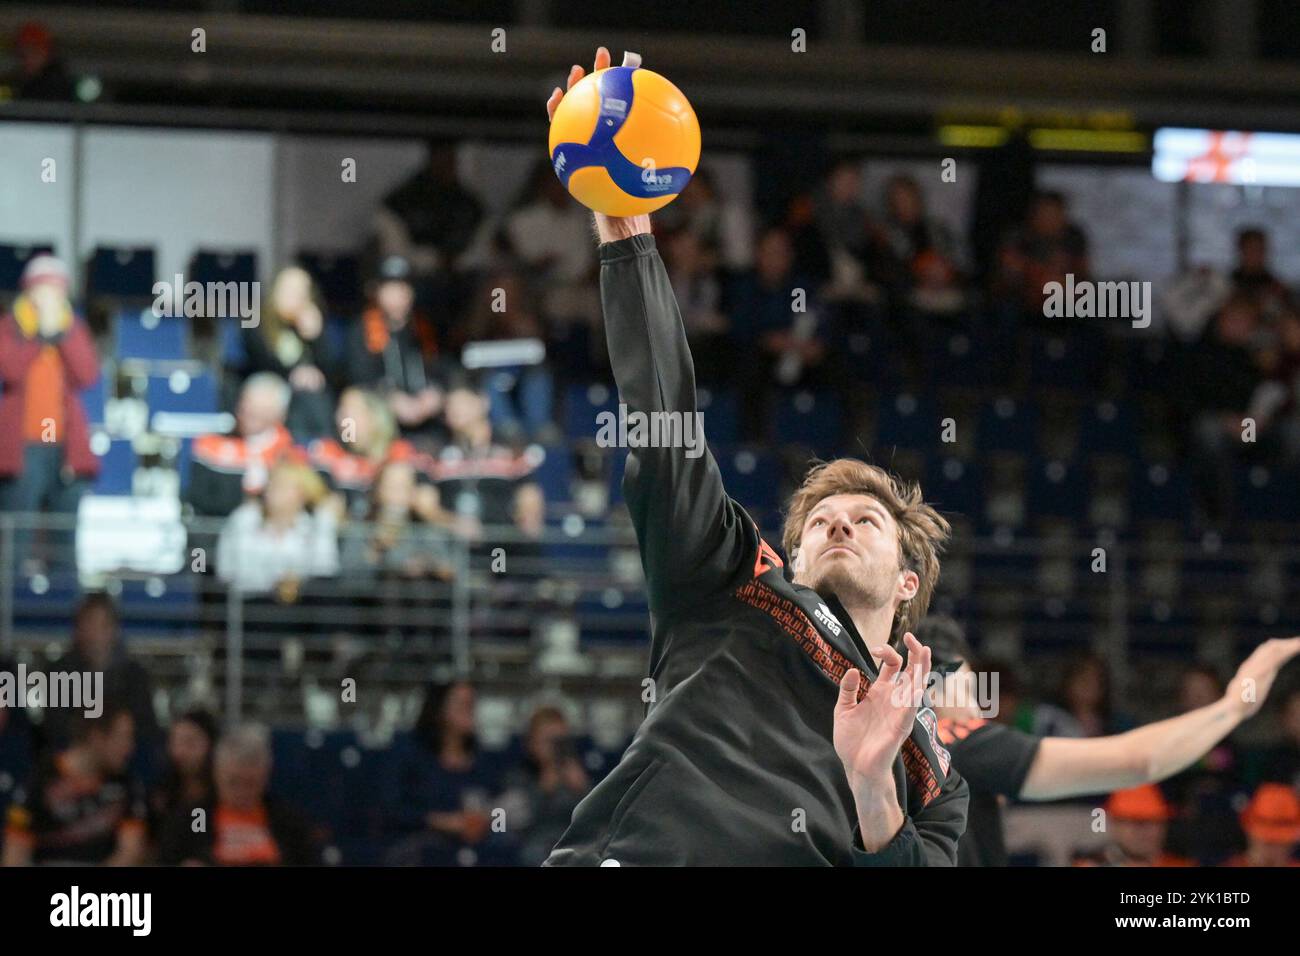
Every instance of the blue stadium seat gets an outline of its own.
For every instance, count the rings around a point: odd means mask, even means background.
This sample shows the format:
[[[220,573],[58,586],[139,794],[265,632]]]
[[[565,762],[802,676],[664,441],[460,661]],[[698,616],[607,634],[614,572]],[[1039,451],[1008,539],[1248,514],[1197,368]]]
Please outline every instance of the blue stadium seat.
[[[941,337],[930,353],[932,371],[931,380],[937,387],[950,388],[981,389],[991,384],[991,364],[988,359],[992,346],[981,337],[962,332],[955,332]]]
[[[924,489],[927,500],[945,514],[957,514],[978,523],[984,510],[982,486],[983,478],[977,464],[973,462],[964,462],[954,457],[943,457],[935,455],[929,457]]]
[[[119,298],[153,298],[153,288],[155,280],[155,251],[149,247],[124,248],[106,247],[96,247],[91,257],[88,286],[91,293],[96,296],[109,296]]]
[[[1132,476],[1130,506],[1131,520],[1139,523],[1152,520],[1186,522],[1192,508],[1192,498],[1190,482],[1186,473],[1176,461],[1144,461]]]
[[[727,389],[710,389],[702,387],[698,389],[698,409],[702,413],[704,429],[708,441],[712,444],[725,444],[734,443],[740,440],[739,406],[738,397],[734,391]]]
[[[188,358],[188,319],[178,316],[158,316],[148,309],[138,310],[120,310],[116,316],[116,357],[120,360],[179,361]]]
[[[573,461],[570,449],[564,445],[555,445],[544,448],[545,458],[531,476],[541,487],[546,501],[552,503],[569,501],[572,497],[571,486],[573,475]]]
[[[106,453],[100,456],[101,471],[94,487],[94,493],[101,495],[128,495],[132,493],[133,478],[137,463],[137,457],[130,440],[112,440]]]
[[[194,376],[175,374],[168,376],[149,376],[146,388],[146,402],[151,415],[160,412],[201,414],[210,414],[219,411],[217,382],[212,374],[204,373]]]
[[[836,397],[827,392],[816,393],[805,390],[783,390],[778,394],[775,416],[775,433],[777,442],[796,444],[809,448],[819,457],[828,458],[834,456],[844,442],[842,409]]]
[[[1059,461],[1036,462],[1030,471],[1027,493],[1027,513],[1034,518],[1052,518],[1083,522],[1088,516],[1089,493],[1088,476],[1085,468]]]
[[[1088,403],[1083,409],[1079,422],[1077,456],[1084,458],[1099,454],[1122,455],[1126,457],[1137,457],[1140,447],[1140,433],[1132,405],[1125,402],[1107,401]]]
[[[776,454],[756,446],[714,448],[725,491],[743,506],[762,528],[768,527],[781,505],[782,483],[782,470],[780,461]]]
[[[83,390],[81,394],[82,405],[85,411],[87,422],[91,427],[104,424],[108,385],[102,374],[95,384]]]
[[[878,406],[875,437],[875,449],[886,457],[896,448],[927,451],[937,447],[941,434],[940,416],[934,403],[928,399],[911,393],[904,392],[881,400]]]
[[[257,254],[252,251],[227,253],[209,250],[198,250],[190,263],[188,279],[200,283],[225,283],[229,282],[250,283],[257,281]]]
[[[1035,409],[1008,396],[1001,396],[981,408],[978,430],[978,446],[982,452],[1012,452],[1028,456],[1035,454],[1037,447],[1037,427],[1038,417]]]
[[[54,250],[53,242],[38,242],[32,245],[0,244],[0,292],[11,293],[18,291],[22,272],[30,258],[40,254],[52,254]]]
[[[1300,473],[1293,471],[1289,472],[1261,465],[1243,465],[1235,470],[1234,479],[1235,499],[1237,511],[1248,520],[1269,523],[1284,522],[1290,524],[1300,523]]]
[[[612,412],[617,418],[618,410],[618,396],[615,387],[602,383],[594,383],[590,385],[571,384],[566,394],[565,423],[565,434],[572,438],[595,438],[601,426],[596,417],[602,412]]]
[[[1031,386],[1079,389],[1087,386],[1096,368],[1096,352],[1089,339],[1077,333],[1063,332],[1035,336],[1031,344],[1029,382]]]
[[[363,301],[360,261],[356,256],[304,251],[300,251],[297,258],[300,265],[310,273],[316,282],[327,305],[331,310],[346,313],[352,313]]]

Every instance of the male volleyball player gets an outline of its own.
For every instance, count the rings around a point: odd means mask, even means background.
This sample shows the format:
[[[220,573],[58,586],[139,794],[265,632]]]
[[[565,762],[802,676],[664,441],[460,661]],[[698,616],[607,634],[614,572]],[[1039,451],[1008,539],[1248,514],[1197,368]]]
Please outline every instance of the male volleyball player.
[[[618,767],[582,801],[547,865],[742,864],[953,865],[966,818],[967,791],[935,737],[934,713],[916,709],[929,668],[929,653],[906,633],[907,665],[889,640],[902,636],[926,611],[939,571],[938,553],[950,529],[913,486],[902,486],[881,469],[847,458],[813,469],[790,503],[782,540],[794,566],[788,570],[742,507],[726,495],[714,457],[683,448],[632,447],[628,454],[623,488],[638,538],[651,611],[650,697],[647,714]],[[646,216],[618,219],[597,215],[602,297],[609,351],[621,401],[630,413],[697,412],[693,367],[681,318]],[[594,68],[609,67],[609,52],[601,47]],[[546,106],[551,115],[564,93],[556,88]],[[569,74],[570,87],[584,75],[577,65]]]
[[[1121,790],[1162,781],[1188,768],[1260,709],[1280,669],[1300,652],[1300,637],[1266,640],[1244,660],[1220,700],[1178,716],[1114,735],[1088,738],[1038,737],[983,718],[977,694],[968,686],[975,677],[971,651],[958,622],[936,614],[919,623],[915,633],[932,653],[936,672],[955,685],[935,688],[940,739],[971,788],[969,826],[959,845],[961,866],[1006,866],[999,796],[1028,801],[1048,801]]]

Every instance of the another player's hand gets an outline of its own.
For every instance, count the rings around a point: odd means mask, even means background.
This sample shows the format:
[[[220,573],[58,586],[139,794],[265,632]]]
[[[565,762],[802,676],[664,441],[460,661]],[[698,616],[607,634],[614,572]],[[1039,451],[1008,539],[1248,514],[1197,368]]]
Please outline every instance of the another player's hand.
[[[840,683],[840,691],[834,710],[833,743],[856,794],[860,784],[875,785],[891,778],[893,764],[903,742],[911,732],[919,704],[923,700],[932,654],[909,632],[904,639],[910,655],[906,669],[898,652],[888,645],[872,651],[881,661],[880,674],[859,702],[857,693],[864,676],[855,668],[847,671]]]
[[[600,213],[594,213],[596,226],[602,243],[627,238],[639,234],[649,234],[651,230],[648,214],[623,218],[606,216]],[[552,119],[566,91],[586,75],[580,64],[574,64],[569,71],[565,90],[555,87],[546,104],[548,120]],[[592,72],[608,68],[611,64],[611,55],[606,47],[600,45],[596,53]],[[640,65],[640,58],[635,54],[625,54],[624,66]]]
[[[1263,704],[1280,669],[1300,652],[1300,636],[1286,639],[1269,639],[1256,648],[1238,668],[1225,693],[1225,698],[1244,719],[1254,715]]]

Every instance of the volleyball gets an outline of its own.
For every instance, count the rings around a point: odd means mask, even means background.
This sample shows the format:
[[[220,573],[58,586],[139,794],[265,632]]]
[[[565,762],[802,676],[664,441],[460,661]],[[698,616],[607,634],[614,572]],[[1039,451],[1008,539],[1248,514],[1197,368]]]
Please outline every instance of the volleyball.
[[[570,194],[589,209],[611,216],[624,217],[653,212],[669,204],[687,185],[698,164],[701,148],[700,127],[690,103],[676,86],[660,74],[638,67],[622,66],[595,71],[574,84],[557,107],[550,126],[549,149],[553,169]]]

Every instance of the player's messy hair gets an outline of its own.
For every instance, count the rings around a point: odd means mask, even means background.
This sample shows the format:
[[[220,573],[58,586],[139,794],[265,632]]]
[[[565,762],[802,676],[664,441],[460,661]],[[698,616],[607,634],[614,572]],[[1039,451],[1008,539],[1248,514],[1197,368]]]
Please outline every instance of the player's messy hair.
[[[810,470],[788,503],[782,538],[783,549],[792,559],[801,539],[804,524],[811,511],[825,498],[840,494],[859,494],[871,496],[887,508],[898,524],[901,565],[919,575],[916,596],[900,604],[895,614],[893,636],[899,639],[906,632],[914,629],[927,612],[940,571],[939,555],[952,531],[949,522],[924,500],[918,483],[904,481],[877,466],[853,458],[842,458],[818,464]]]

